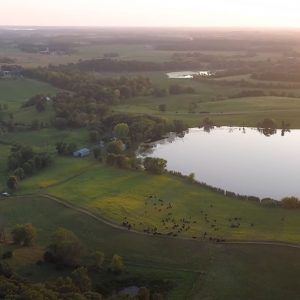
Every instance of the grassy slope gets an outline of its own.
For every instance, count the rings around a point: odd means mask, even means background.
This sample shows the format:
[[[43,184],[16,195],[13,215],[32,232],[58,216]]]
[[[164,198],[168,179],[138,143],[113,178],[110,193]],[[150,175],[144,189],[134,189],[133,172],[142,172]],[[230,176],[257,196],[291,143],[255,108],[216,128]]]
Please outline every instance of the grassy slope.
[[[282,247],[242,245],[218,245],[193,241],[170,239],[139,235],[131,232],[114,229],[85,215],[73,211],[43,198],[32,197],[30,198],[12,198],[0,201],[0,212],[6,219],[8,229],[17,223],[31,222],[38,227],[38,247],[27,249],[18,249],[12,262],[22,274],[32,273],[31,278],[39,280],[53,276],[57,276],[57,272],[48,267],[39,267],[34,264],[42,255],[43,247],[48,244],[51,234],[56,227],[61,226],[69,229],[75,232],[90,250],[99,249],[105,253],[108,259],[116,252],[124,257],[130,271],[134,273],[138,272],[144,276],[151,274],[152,278],[163,278],[172,280],[177,286],[168,299],[176,300],[191,299],[209,299],[213,300],[242,299],[248,300],[257,299],[285,299],[296,300],[300,291],[297,283],[300,270],[300,252],[296,249],[289,249]],[[201,270],[201,274],[193,273]]]
[[[213,120],[219,125],[254,126],[264,118],[273,118],[280,127],[282,121],[290,123],[292,128],[300,128],[300,122],[299,116],[300,110],[300,99],[296,98],[272,97],[254,97],[233,99],[218,101],[202,101],[200,95],[181,95],[179,96],[170,96],[162,98],[139,98],[126,104],[119,105],[113,108],[115,112],[124,112],[137,114],[144,113],[159,115],[166,118],[173,119],[183,119],[191,126],[197,126],[201,125],[204,118],[208,117]],[[197,102],[197,108],[195,113],[188,112],[190,102]],[[163,103],[167,104],[167,110],[164,114],[158,111],[158,105]]]
[[[90,160],[60,159],[56,165],[46,172],[33,177],[22,182],[20,193],[27,193],[38,188],[45,188],[48,193],[66,200],[76,205],[85,207],[119,224],[126,218],[131,224],[135,224],[135,229],[142,231],[148,227],[156,226],[161,231],[165,233],[173,231],[171,223],[163,226],[161,221],[171,213],[177,224],[179,219],[183,218],[192,220],[191,229],[187,232],[180,233],[184,236],[195,236],[199,237],[206,231],[209,236],[229,239],[248,240],[272,240],[277,241],[300,242],[299,228],[300,224],[299,211],[265,208],[255,203],[238,200],[223,196],[194,184],[188,183],[181,179],[171,176],[153,176],[146,173],[122,170],[106,167],[100,164],[89,167]],[[240,228],[230,228],[233,221],[229,221],[230,218],[241,218]],[[164,202],[162,203],[157,200],[147,199],[149,194],[154,194]],[[166,209],[170,202],[173,209]],[[211,225],[216,224],[217,232]],[[204,219],[207,213],[208,222]]]

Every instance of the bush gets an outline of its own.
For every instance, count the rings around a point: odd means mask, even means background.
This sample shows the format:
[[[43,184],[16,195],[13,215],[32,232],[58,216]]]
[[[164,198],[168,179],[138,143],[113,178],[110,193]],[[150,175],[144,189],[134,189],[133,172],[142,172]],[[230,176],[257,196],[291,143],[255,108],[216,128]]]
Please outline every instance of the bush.
[[[289,209],[295,209],[300,208],[300,202],[298,198],[294,197],[287,197],[283,198],[280,202],[281,207]]]
[[[104,261],[105,256],[103,252],[97,251],[93,254],[92,259],[93,261],[92,266],[92,267],[97,270],[101,269],[102,266]]]
[[[2,259],[5,259],[3,260],[8,259],[9,259],[13,257],[13,252],[12,251],[8,251],[2,254]]]
[[[2,263],[0,260],[0,275],[1,275],[8,278],[12,276],[14,272],[13,271],[12,267],[6,262],[2,261]]]
[[[157,158],[146,157],[144,161],[144,166],[145,170],[151,173],[157,174],[161,174],[164,172],[167,165],[167,161],[163,159]]]
[[[124,266],[123,258],[120,256],[116,254],[112,257],[111,268],[114,273],[118,274],[122,272],[123,272],[125,267]]]
[[[122,153],[124,148],[122,147],[124,147],[122,141],[118,140],[110,142],[107,146],[107,149],[106,149],[108,153],[115,154],[120,154]]]
[[[35,227],[31,224],[26,224],[22,225],[17,225],[12,231],[12,236],[14,243],[20,246],[30,246],[33,244],[36,237],[36,231]]]
[[[47,252],[45,252],[44,257],[45,261],[51,262],[67,266],[76,266],[80,260],[83,248],[81,243],[77,236],[73,232],[63,228],[58,228],[52,237],[52,243],[48,247]]]
[[[278,207],[278,201],[275,200],[270,198],[265,198],[261,200],[261,205],[268,207]]]
[[[87,269],[83,267],[80,267],[72,272],[71,274],[71,278],[76,287],[78,288],[80,292],[87,292],[91,290],[91,281],[88,275]]]
[[[17,189],[18,184],[18,180],[16,176],[10,176],[7,181],[7,186],[10,190],[14,190]]]

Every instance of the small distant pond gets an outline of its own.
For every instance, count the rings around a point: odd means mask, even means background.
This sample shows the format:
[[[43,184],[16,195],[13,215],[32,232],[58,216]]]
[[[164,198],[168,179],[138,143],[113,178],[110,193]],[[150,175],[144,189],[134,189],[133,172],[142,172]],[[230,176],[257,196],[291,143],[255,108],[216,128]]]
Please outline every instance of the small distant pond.
[[[300,197],[300,130],[292,130],[283,134],[281,130],[271,134],[264,134],[255,128],[242,128],[220,127],[207,131],[203,129],[192,128],[183,136],[172,134],[167,138],[149,145],[148,149],[142,152],[142,156],[157,157],[168,160],[167,169],[180,172],[186,176],[194,172],[196,180],[207,184],[240,194],[256,196],[261,198],[270,197],[278,200],[286,196],[293,196]]]
[[[169,79],[191,79],[195,77],[193,76],[210,76],[213,74],[209,71],[180,71],[178,72],[172,72],[165,74],[167,75]]]

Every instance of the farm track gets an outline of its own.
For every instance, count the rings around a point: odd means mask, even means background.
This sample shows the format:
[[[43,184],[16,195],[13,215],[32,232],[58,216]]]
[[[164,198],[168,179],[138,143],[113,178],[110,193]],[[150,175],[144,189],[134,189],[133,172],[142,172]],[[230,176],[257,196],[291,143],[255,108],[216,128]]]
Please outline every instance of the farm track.
[[[65,207],[86,215],[92,218],[97,221],[109,226],[115,229],[133,233],[146,236],[159,238],[166,239],[164,238],[180,240],[185,240],[203,243],[205,242],[203,241],[192,238],[186,237],[173,237],[164,235],[151,235],[140,231],[134,230],[129,230],[121,225],[119,225],[110,220],[95,214],[87,209],[74,205],[64,200],[65,199],[58,198],[48,194],[39,194],[40,197],[53,201]],[[289,248],[300,249],[300,244],[296,244],[284,242],[264,241],[257,241],[253,240],[243,241],[227,240],[229,241],[215,243],[217,244],[228,245],[251,245],[266,246],[287,247]],[[14,196],[16,198],[22,198],[31,196],[35,196],[38,194],[30,194],[26,195],[22,195]]]

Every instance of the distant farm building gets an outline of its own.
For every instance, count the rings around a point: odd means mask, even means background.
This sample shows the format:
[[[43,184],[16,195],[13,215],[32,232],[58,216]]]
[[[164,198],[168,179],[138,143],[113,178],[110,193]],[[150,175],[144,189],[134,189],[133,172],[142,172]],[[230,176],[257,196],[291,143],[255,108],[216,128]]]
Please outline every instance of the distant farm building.
[[[73,153],[73,156],[76,157],[80,158],[85,157],[90,155],[90,150],[88,148],[85,148],[78,150]]]

